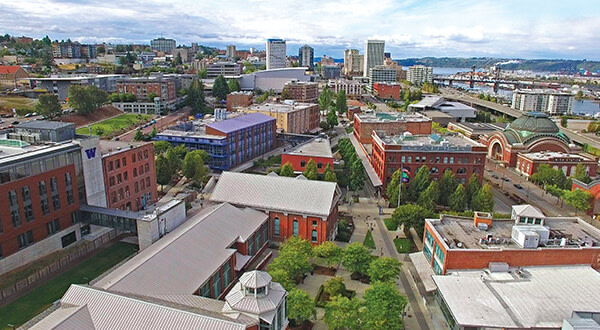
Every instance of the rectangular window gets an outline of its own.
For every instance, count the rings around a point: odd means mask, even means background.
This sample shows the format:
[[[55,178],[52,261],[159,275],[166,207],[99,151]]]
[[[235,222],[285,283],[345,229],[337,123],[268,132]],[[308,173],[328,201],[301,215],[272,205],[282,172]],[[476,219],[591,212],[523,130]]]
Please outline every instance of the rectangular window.
[[[134,178],[137,177],[137,168],[133,168],[133,176]]]
[[[28,186],[24,186],[21,188],[22,192],[22,199],[25,218],[27,222],[30,222],[34,220],[31,198],[30,190]]]
[[[108,163],[108,170],[111,171],[113,170],[113,162],[111,161],[109,162]]]
[[[133,155],[132,153],[131,158],[132,163],[135,163],[136,161],[136,157],[134,153]]]
[[[119,172],[116,177],[117,183],[118,184],[122,183],[122,176]]]
[[[123,179],[124,181],[128,181],[128,172],[124,172],[123,175]]]
[[[148,178],[150,177],[146,178],[146,187],[150,188],[150,178]]]
[[[201,296],[204,297],[210,297],[210,284],[208,280],[205,285],[201,288],[200,293]]]
[[[149,172],[149,164],[145,164],[144,168],[144,172],[146,173]]]
[[[144,159],[148,159],[148,150],[144,150],[143,155],[144,153]]]
[[[313,227],[318,225],[318,221],[314,220],[313,219],[312,224]]]
[[[51,177],[50,182],[52,197],[54,210],[57,211],[60,209],[60,201],[58,187],[57,181],[56,177]]]
[[[21,220],[19,209],[17,193],[16,190],[13,190],[9,191],[9,202],[11,217],[13,225],[15,228],[21,225],[22,221]]]
[[[217,298],[221,293],[222,288],[221,283],[221,278],[220,271],[218,271],[213,275],[212,279],[213,293],[214,298]]]
[[[22,249],[32,244],[33,244],[33,233],[31,230],[27,232],[22,234],[17,237],[19,248]]]
[[[56,219],[52,221],[47,223],[46,225],[47,225],[48,236],[50,236],[54,234],[60,230],[60,224],[59,219]]]
[[[443,162],[444,164],[448,163],[448,157],[444,157],[443,160]]]
[[[300,167],[305,167],[306,166],[306,162],[305,161],[301,161],[300,165],[302,166]]]
[[[311,239],[312,242],[317,242],[318,239],[317,230],[312,230]]]
[[[126,159],[124,156],[122,159],[122,164],[124,168],[126,165]]]
[[[113,176],[112,175],[109,179],[109,186],[114,186],[115,184],[115,177]]]
[[[401,163],[404,163],[406,160],[405,156],[402,156],[401,159]]]
[[[118,159],[116,160],[115,161],[115,169],[121,168],[120,167],[120,160]]]
[[[72,205],[74,202],[74,197],[72,184],[71,175],[70,173],[66,173],[65,175],[66,191],[67,195],[67,199],[68,205]]]
[[[139,192],[139,187],[138,182],[135,182],[134,185],[134,192],[137,193]]]
[[[323,164],[319,162],[318,164],[317,162],[317,168],[319,169],[323,168]]]
[[[450,164],[453,164],[454,162],[454,157],[450,157]]]

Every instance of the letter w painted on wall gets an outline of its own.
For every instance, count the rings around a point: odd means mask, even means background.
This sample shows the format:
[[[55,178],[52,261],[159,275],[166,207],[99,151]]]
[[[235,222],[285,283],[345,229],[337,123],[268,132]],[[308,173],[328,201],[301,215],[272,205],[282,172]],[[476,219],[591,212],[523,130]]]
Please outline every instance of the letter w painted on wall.
[[[88,159],[91,159],[95,157],[96,150],[95,146],[94,148],[88,149],[85,150],[85,152],[87,156]]]

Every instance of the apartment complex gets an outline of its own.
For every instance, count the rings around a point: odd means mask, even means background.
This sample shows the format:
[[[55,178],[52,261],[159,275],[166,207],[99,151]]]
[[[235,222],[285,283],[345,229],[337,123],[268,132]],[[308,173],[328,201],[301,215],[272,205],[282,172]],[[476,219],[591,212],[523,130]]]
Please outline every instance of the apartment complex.
[[[363,88],[365,88],[366,84],[357,79],[351,79],[353,80],[345,79],[338,79],[334,80],[330,80],[328,84],[330,88],[331,88],[336,95],[340,90],[343,90],[348,98],[360,99],[364,92]]]
[[[283,101],[285,102],[276,104],[272,103],[268,103],[252,106],[247,108],[243,108],[239,110],[245,113],[260,113],[276,119],[277,129],[285,133],[296,133],[301,134],[310,132],[319,128],[320,116],[319,105],[312,103],[301,103],[293,101]]]
[[[346,76],[363,76],[364,68],[364,56],[359,54],[359,51],[356,49],[346,49],[344,52],[344,69],[343,74]]]
[[[176,41],[173,39],[168,39],[161,37],[151,40],[151,41],[150,45],[152,50],[156,52],[170,53],[172,50],[176,48]]]
[[[82,85],[84,86],[93,85],[106,92],[111,93],[117,91],[117,81],[124,78],[124,75],[114,74],[108,74],[104,75],[65,75],[57,76],[53,75],[45,78],[34,78],[35,87],[43,89],[58,96],[59,100],[63,101],[67,99],[69,86],[74,85]]]
[[[282,68],[286,68],[286,41],[282,39],[267,39],[266,48],[266,69],[268,70]]]
[[[304,82],[290,81],[284,85],[284,90],[288,91],[291,98],[290,99],[295,101],[308,103],[312,103],[317,102],[319,95],[318,83],[314,82]]]
[[[261,155],[262,155],[276,147],[276,119],[258,112],[224,120],[210,123],[198,122],[190,122],[174,126],[158,134],[155,139],[169,142],[174,145],[184,145],[191,150],[205,150],[211,157],[210,166],[213,170],[220,171],[227,170]]]
[[[385,132],[389,135],[399,135],[405,132],[409,132],[416,135],[431,134],[431,130],[432,120],[418,113],[378,112],[373,114],[366,114],[356,113],[353,119],[354,134],[359,142],[364,144],[368,144],[372,143],[372,131],[381,131]]]
[[[237,54],[236,47],[235,45],[227,45],[226,50],[226,57],[231,58],[237,57],[236,56]]]
[[[341,191],[336,182],[330,182],[309,180],[298,178],[259,175],[234,172],[222,172],[210,198],[213,202],[224,202],[243,207],[249,207],[263,211],[269,215],[269,236],[272,240],[281,242],[292,236],[298,236],[316,245],[335,238],[338,216],[338,205],[341,198]]]
[[[382,40],[367,40],[365,44],[364,61],[364,66],[363,73],[365,77],[369,74],[369,70],[378,66],[382,66],[384,63],[384,54],[385,42]]]
[[[523,111],[530,111],[547,113],[550,115],[560,115],[572,113],[572,109],[574,97],[571,93],[548,89],[537,89],[533,90],[514,90],[511,108]]]
[[[574,176],[578,164],[583,164],[583,165],[588,176],[592,177],[596,176],[598,164],[597,159],[593,159],[579,154],[568,153],[548,151],[537,151],[539,152],[523,153],[518,154],[515,168],[517,172],[529,177],[537,172],[539,165],[545,164],[555,169],[562,170],[566,177]]]
[[[407,77],[406,79],[412,84],[417,85],[421,85],[425,83],[433,83],[433,67],[427,67],[423,65],[416,65],[408,68]]]
[[[385,99],[390,99],[399,100],[402,98],[401,95],[402,89],[400,84],[395,82],[377,82],[373,84],[373,91],[374,95],[380,98]]]
[[[134,142],[104,141],[100,141],[100,150],[102,154],[102,167],[104,175],[104,184],[106,188],[107,208],[135,211],[144,210],[148,206],[156,202],[158,198],[157,191],[156,175],[153,144],[149,142]]]
[[[382,65],[378,65],[380,66],[373,67],[368,70],[367,79],[368,77],[368,83],[367,87],[370,92],[374,92],[374,83],[392,83],[396,82],[396,70],[392,68]]]
[[[299,60],[299,66],[302,67],[308,67],[310,71],[314,70],[314,49],[307,45],[303,45],[299,50],[298,58]]]
[[[326,79],[336,79],[340,77],[341,75],[341,69],[339,66],[335,65],[322,65],[321,68],[321,76]]]
[[[380,132],[373,132],[372,139],[371,163],[377,175],[383,184],[384,190],[391,180],[393,173],[400,168],[408,170],[410,179],[414,178],[418,169],[424,165],[428,167],[432,180],[440,180],[446,170],[451,170],[455,174],[457,182],[465,184],[474,173],[482,180],[487,149],[484,145],[469,139],[460,134],[439,136],[435,134],[429,135],[414,135],[408,132],[393,136]]]
[[[68,41],[66,42],[55,42],[51,44],[53,58],[58,59],[64,58],[73,59],[93,59],[97,57],[96,49],[96,45],[91,45],[81,44],[78,42],[72,42]]]
[[[306,166],[310,160],[314,161],[317,167],[317,172],[323,174],[328,163],[333,171],[333,157],[330,143],[328,139],[324,138],[318,137],[296,147],[284,152],[281,157],[281,164],[283,167],[287,162],[291,164],[295,172],[303,172],[306,168]]]
[[[175,104],[177,100],[176,91],[176,85],[174,80],[169,78],[165,78],[158,76],[160,77],[146,77],[126,78],[118,80],[116,89],[119,94],[124,93],[136,95],[138,102],[147,102],[151,103],[156,100],[149,100],[149,96],[153,94],[160,99],[161,107],[165,107],[172,108]]]
[[[207,73],[207,78],[215,78],[220,75],[227,76],[239,76],[242,72],[242,65],[237,63],[231,62],[218,62],[210,64],[206,67]]]

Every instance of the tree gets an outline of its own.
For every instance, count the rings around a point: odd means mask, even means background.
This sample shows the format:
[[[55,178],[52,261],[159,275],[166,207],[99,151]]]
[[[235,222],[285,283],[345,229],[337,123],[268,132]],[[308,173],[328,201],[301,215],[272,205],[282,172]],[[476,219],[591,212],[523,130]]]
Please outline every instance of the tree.
[[[174,172],[176,172],[180,170],[182,166],[182,161],[178,156],[176,151],[174,150],[177,148],[171,148],[166,151],[166,157],[169,162],[170,166],[172,167]]]
[[[143,134],[141,129],[137,129],[134,138],[135,141],[141,141],[145,138],[144,134]]]
[[[338,329],[360,329],[360,311],[362,304],[360,300],[356,298],[349,299],[343,296],[335,296],[330,299],[325,308],[325,314],[323,319],[329,329],[337,330]]]
[[[439,198],[440,194],[440,190],[437,181],[431,181],[428,187],[424,192],[420,194],[417,203],[426,209],[431,211],[435,211],[436,204]]]
[[[236,92],[241,90],[241,87],[238,79],[230,79],[228,82],[228,88],[229,92]]]
[[[561,126],[565,128],[567,128],[568,124],[568,117],[566,116],[561,116]]]
[[[557,197],[557,204],[563,196],[567,191],[560,188],[555,185],[547,185],[546,188],[546,192],[547,192],[551,195]]]
[[[312,180],[317,180],[318,176],[317,168],[316,164],[312,158],[311,158],[307,164],[303,173],[303,174],[307,179]]]
[[[403,225],[404,232],[408,235],[409,231],[412,226],[414,228],[421,237],[424,231],[425,218],[429,218],[434,216],[434,213],[430,210],[426,209],[419,205],[413,204],[406,204],[402,205],[395,210],[392,215],[392,219],[398,226]]]
[[[475,196],[481,188],[481,183],[478,178],[477,174],[473,174],[469,179],[465,188],[466,198],[467,203],[470,209],[471,208],[472,208],[471,202],[472,203],[473,196]]]
[[[342,277],[337,276],[328,280],[324,285],[324,292],[325,292],[331,297],[333,297],[339,295],[344,295],[346,291],[346,285],[345,287],[344,281]]]
[[[186,91],[186,97],[185,104],[191,108],[190,115],[195,115],[199,113],[205,113],[207,110],[205,99],[204,88],[202,82],[198,81],[199,80],[194,80],[190,86]]]
[[[585,165],[580,163],[576,166],[574,178],[587,184],[591,182],[592,180],[588,175],[588,170],[587,170]]]
[[[584,212],[588,211],[591,207],[591,200],[593,199],[593,195],[587,191],[585,191],[578,189],[571,191],[565,191],[563,195],[564,201],[568,204],[572,206],[577,210]]]
[[[465,210],[465,206],[467,202],[467,197],[466,190],[463,184],[459,184],[456,189],[454,193],[450,196],[449,201],[449,205],[452,211],[459,212],[461,212]]]
[[[402,264],[398,260],[394,258],[388,257],[382,257],[374,260],[371,263],[368,270],[368,274],[371,281],[380,281],[384,282],[389,281],[393,282],[397,279],[400,274],[401,270],[400,268]]]
[[[424,190],[427,189],[432,181],[430,177],[430,172],[427,166],[423,165],[418,169],[416,174],[414,178],[410,183],[410,185],[406,191],[407,196],[408,200],[412,201],[416,201]],[[401,172],[401,169],[397,170]]]
[[[284,88],[282,91],[281,95],[281,99],[284,100],[292,99],[292,97],[291,93],[288,88]]]
[[[315,256],[325,259],[326,263],[330,267],[341,262],[343,254],[343,250],[333,242],[329,241],[326,241],[313,248],[313,252]]]
[[[68,97],[68,101],[69,105],[79,113],[84,115],[92,112],[104,104],[108,101],[108,94],[100,89],[94,85],[84,86],[75,85],[71,85],[69,88]]]
[[[281,167],[280,176],[290,177],[294,177],[294,170],[292,164],[289,162],[288,162]]]
[[[322,121],[319,123],[319,127],[323,130],[325,131],[330,129],[331,128],[327,121]]]
[[[440,201],[439,199],[440,204],[447,206],[449,205],[449,196],[455,191],[458,184],[455,177],[454,173],[450,170],[446,170],[443,175],[440,181]]]
[[[327,122],[330,127],[334,127],[338,125],[338,120],[336,112],[334,110],[330,110],[327,115]]]
[[[53,118],[56,116],[61,114],[62,110],[57,95],[47,93],[40,95],[37,103],[35,107],[36,112],[48,118]]]
[[[169,162],[165,156],[161,152],[158,156],[155,162],[156,171],[157,179],[157,183],[161,185],[161,191],[163,191],[165,184],[169,184],[173,177],[174,173],[174,169],[170,166]]]
[[[348,108],[347,105],[347,101],[346,94],[344,90],[340,90],[337,94],[336,99],[336,110],[338,114],[342,115],[346,113]]]
[[[327,164],[324,171],[324,181],[333,182],[337,182],[337,178],[335,173],[331,168],[330,163],[327,163]]]
[[[180,52],[178,52],[175,59],[174,64],[177,65],[182,65],[183,63],[182,57]]]
[[[279,269],[274,269],[268,272],[271,277],[273,282],[276,282],[282,285],[285,290],[290,291],[296,287],[288,271],[287,270],[278,268]]]
[[[312,269],[310,262],[310,258],[312,254],[312,246],[309,242],[296,236],[292,236],[285,241],[280,247],[279,254],[267,268],[269,272],[279,269],[284,269],[289,273],[291,278],[297,281],[302,278],[302,276]]]
[[[318,101],[320,106],[321,111],[324,113],[328,111],[332,104],[333,98],[333,93],[329,88],[328,86],[325,86],[319,97]]]
[[[531,177],[532,181],[535,183],[543,186],[548,185],[555,185],[562,189],[572,189],[568,182],[569,181],[566,176],[562,170],[552,168],[547,164],[542,164],[538,166],[536,172]]]
[[[474,197],[472,203],[473,210],[478,211],[493,212],[494,204],[493,195],[491,191],[491,187],[487,184],[484,184],[482,188],[479,191]]]
[[[149,92],[151,93],[148,93],[147,97],[147,101],[150,102],[154,102],[154,100],[157,96],[158,98],[158,94],[154,92]]]
[[[364,185],[365,179],[366,179],[363,166],[361,159],[357,156],[355,151],[353,150],[352,158],[351,156],[350,161],[350,186],[352,190],[357,190],[361,189]]]
[[[363,274],[367,274],[372,258],[370,251],[362,243],[358,242],[354,242],[346,246],[343,253],[342,259],[342,263],[344,267],[348,270],[353,273]]]
[[[293,325],[301,324],[307,321],[316,316],[315,304],[313,300],[305,291],[298,289],[294,289],[289,292],[287,299],[288,317]]]
[[[225,79],[223,75],[221,74],[215,79],[213,87],[213,96],[219,100],[223,100],[226,99],[227,95],[229,92],[229,88]]]
[[[183,145],[179,145],[174,148],[173,147],[173,151],[182,162],[189,151],[185,146],[185,145],[181,144]]]
[[[182,172],[184,176],[190,180],[192,180],[195,184],[200,185],[208,173],[208,170],[203,161],[202,156],[199,152],[201,150],[195,150],[186,154],[182,166]]]
[[[398,200],[401,181],[402,171],[402,169],[398,169],[393,173],[392,178],[386,189],[386,194],[389,200],[389,206],[392,207],[396,207],[398,204]],[[403,189],[404,192],[407,189]]]
[[[403,329],[403,312],[408,302],[407,298],[399,293],[393,282],[378,282],[376,281],[365,291],[364,300],[365,311],[362,317],[362,324],[369,329]]]
[[[172,149],[172,145],[169,142],[165,141],[155,141],[154,144],[154,149],[155,155],[159,155],[166,152],[171,149]]]

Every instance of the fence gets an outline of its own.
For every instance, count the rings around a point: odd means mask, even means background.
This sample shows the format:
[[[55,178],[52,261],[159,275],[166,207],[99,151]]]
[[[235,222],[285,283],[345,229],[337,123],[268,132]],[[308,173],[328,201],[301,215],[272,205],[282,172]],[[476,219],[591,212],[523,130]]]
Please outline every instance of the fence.
[[[12,300],[17,298],[25,291],[37,284],[60,272],[74,262],[87,256],[96,250],[102,247],[112,240],[117,236],[117,230],[111,230],[111,231],[99,237],[93,241],[89,241],[79,246],[68,254],[63,256],[54,262],[19,280],[9,285],[0,288],[0,307]]]

